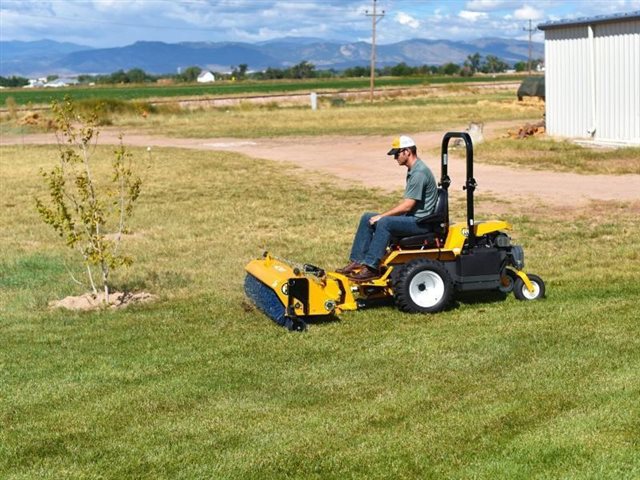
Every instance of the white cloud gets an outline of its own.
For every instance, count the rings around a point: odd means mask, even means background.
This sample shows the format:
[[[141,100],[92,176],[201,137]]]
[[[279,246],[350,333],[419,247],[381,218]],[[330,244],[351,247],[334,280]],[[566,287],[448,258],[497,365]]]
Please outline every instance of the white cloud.
[[[520,20],[540,20],[544,18],[544,14],[542,11],[532,7],[528,5],[526,5],[519,9],[514,12],[514,18]]]
[[[458,16],[463,19],[469,21],[474,22],[488,18],[488,14],[484,12],[480,12],[463,10],[458,13]]]
[[[504,7],[506,2],[503,0],[471,0],[466,3],[466,8],[470,11],[489,11],[498,9]]]
[[[405,13],[401,12],[396,15],[395,20],[399,23],[410,27],[414,29],[416,29],[420,27],[420,23],[418,20],[411,16]]]
[[[131,0],[127,1],[115,0],[94,0],[93,5],[97,11],[112,13],[121,12],[144,11],[148,9],[149,5],[145,4],[144,0]],[[53,2],[54,7],[57,2]],[[72,3],[70,7],[74,7]],[[63,2],[59,2],[60,5]]]
[[[347,41],[370,40],[371,20],[364,12],[371,12],[372,0],[0,0],[0,40],[32,40],[46,38],[103,47],[127,45],[139,40],[159,40],[171,43],[183,41],[256,41],[285,36],[305,36]],[[379,43],[390,43],[413,38],[465,40],[493,36],[519,39],[529,19],[536,22],[640,10],[640,0],[494,0],[380,0],[378,13],[386,9],[386,16],[380,20],[377,32]]]

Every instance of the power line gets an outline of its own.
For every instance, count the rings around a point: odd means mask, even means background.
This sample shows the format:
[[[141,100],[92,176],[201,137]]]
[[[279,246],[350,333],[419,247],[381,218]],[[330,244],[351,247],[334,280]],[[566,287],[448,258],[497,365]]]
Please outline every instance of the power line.
[[[373,102],[374,88],[375,69],[376,57],[376,23],[384,17],[385,11],[383,10],[381,14],[376,14],[376,4],[377,0],[373,0],[373,12],[371,15],[367,10],[364,15],[372,17],[372,34],[371,55],[370,78],[370,102]]]
[[[529,46],[528,55],[528,73],[530,77],[531,75],[532,61],[532,32],[536,30],[532,28],[532,21],[530,18],[529,23],[529,27],[527,28],[523,28],[523,30],[529,32],[529,39],[528,48]]]

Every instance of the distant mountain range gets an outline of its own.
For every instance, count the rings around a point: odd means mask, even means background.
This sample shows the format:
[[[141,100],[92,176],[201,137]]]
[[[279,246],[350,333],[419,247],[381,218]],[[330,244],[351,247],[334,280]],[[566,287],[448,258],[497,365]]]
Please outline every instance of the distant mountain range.
[[[0,75],[5,76],[17,75],[30,77],[48,75],[105,74],[138,67],[151,74],[173,73],[191,66],[222,72],[247,63],[249,70],[262,70],[268,68],[286,68],[304,61],[314,64],[317,69],[343,69],[356,66],[367,66],[370,60],[371,44],[364,42],[342,42],[302,37],[288,37],[254,44],[234,42],[187,42],[174,44],[142,41],[123,47],[97,49],[81,45],[44,40],[31,42],[11,41],[0,41]],[[440,65],[450,62],[462,64],[469,55],[478,53],[484,57],[494,55],[511,64],[528,59],[529,43],[524,41],[495,38],[486,38],[466,42],[414,39],[376,47],[377,66],[392,66],[402,62],[412,66],[425,65]],[[532,58],[543,58],[544,45],[535,41],[532,45]]]

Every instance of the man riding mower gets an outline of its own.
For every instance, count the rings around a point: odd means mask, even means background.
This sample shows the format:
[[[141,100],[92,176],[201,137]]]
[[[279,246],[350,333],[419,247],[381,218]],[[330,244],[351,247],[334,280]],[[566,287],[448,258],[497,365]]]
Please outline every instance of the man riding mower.
[[[507,232],[511,230],[511,225],[503,220],[476,221],[474,215],[474,194],[477,184],[473,176],[473,148],[471,138],[467,133],[449,132],[443,137],[441,152],[441,173],[433,212],[417,220],[418,226],[424,226],[424,233],[392,238],[377,266],[375,274],[359,278],[355,268],[350,272],[326,271],[310,264],[298,264],[267,254],[246,264],[245,292],[258,308],[277,323],[291,330],[304,330],[309,319],[338,315],[342,312],[362,308],[376,300],[393,300],[400,310],[411,313],[435,313],[447,309],[457,293],[475,291],[513,292],[517,300],[535,300],[545,296],[545,284],[539,276],[524,272],[524,253],[521,246],[513,245]],[[452,138],[463,139],[466,149],[466,222],[449,223],[448,192],[451,181],[448,175],[448,146]]]

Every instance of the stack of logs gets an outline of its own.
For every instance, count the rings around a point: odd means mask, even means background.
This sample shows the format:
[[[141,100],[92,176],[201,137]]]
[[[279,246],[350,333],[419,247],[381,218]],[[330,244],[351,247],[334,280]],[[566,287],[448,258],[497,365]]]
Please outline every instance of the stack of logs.
[[[508,138],[522,139],[532,136],[543,135],[545,132],[545,121],[543,120],[539,122],[534,124],[528,123],[518,129],[517,131],[513,130],[508,130]]]

